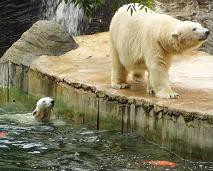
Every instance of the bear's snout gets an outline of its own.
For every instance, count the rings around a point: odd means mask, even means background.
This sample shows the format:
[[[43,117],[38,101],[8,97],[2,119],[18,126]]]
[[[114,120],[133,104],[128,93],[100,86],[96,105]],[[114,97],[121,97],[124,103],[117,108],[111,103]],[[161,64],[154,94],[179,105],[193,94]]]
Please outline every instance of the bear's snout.
[[[206,29],[202,32],[204,33],[200,36],[199,41],[205,41],[208,37],[210,33],[210,30],[208,29]]]
[[[206,29],[205,33],[207,37],[209,36],[210,32],[210,30]]]
[[[55,102],[54,100],[51,100],[51,105],[54,106]]]

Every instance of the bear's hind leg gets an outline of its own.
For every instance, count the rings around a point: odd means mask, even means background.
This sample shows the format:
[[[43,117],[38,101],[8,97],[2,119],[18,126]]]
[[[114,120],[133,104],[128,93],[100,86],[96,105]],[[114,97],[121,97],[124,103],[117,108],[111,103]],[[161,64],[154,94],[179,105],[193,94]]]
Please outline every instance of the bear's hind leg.
[[[150,77],[149,79],[150,75],[148,72],[147,83],[147,93],[150,94],[154,94],[154,91],[152,87],[150,81]]]
[[[128,73],[124,66],[120,63],[119,57],[117,52],[112,46],[110,50],[111,50],[112,63],[111,80],[111,87],[117,89],[122,89],[131,87],[126,83]]]

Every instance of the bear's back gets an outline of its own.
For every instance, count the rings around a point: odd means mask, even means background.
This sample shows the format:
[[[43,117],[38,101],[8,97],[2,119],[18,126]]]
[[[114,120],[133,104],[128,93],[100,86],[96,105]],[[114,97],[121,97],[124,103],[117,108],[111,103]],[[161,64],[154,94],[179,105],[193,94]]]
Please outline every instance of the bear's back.
[[[135,4],[127,4],[119,8],[118,10],[112,19],[110,26],[110,31],[114,24],[115,26],[113,27],[117,27],[121,29],[134,26],[134,28],[140,27],[144,25],[145,25],[146,28],[149,25],[150,28],[162,25],[166,25],[169,23],[173,23],[179,21],[174,18],[170,16],[169,15],[156,13],[147,7],[145,5],[142,9],[142,7],[140,4],[136,3]],[[131,14],[131,10],[130,7],[133,8],[133,12]],[[133,5],[134,5],[134,8],[130,6]]]

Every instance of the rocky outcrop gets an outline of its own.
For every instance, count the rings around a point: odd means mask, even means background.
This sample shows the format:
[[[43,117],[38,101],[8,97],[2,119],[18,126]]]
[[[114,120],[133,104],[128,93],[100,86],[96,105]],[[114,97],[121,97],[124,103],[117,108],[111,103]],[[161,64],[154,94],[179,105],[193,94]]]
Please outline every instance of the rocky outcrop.
[[[204,44],[203,49],[208,52],[212,54],[213,54],[213,5],[213,1],[211,0],[162,0],[155,0],[155,10],[158,12],[162,13],[166,13],[175,17],[181,20],[188,20],[195,21],[200,23],[204,26],[211,30],[210,36],[209,37],[206,43]]]
[[[85,34],[93,34],[99,32],[108,31],[110,21],[116,9],[112,9],[111,6],[114,2],[111,2],[114,0],[109,0],[105,1],[102,7],[93,7],[92,9],[91,16],[87,17],[84,13],[83,9],[78,7],[80,6],[75,7],[75,5],[71,3],[67,3],[67,4],[63,1],[60,3],[60,0],[42,0],[42,19],[55,21],[64,27],[69,33],[70,34],[74,36]],[[121,5],[120,2],[119,5]],[[119,7],[118,5],[117,8]]]
[[[23,64],[27,66],[29,66],[32,61],[37,57],[41,55],[49,55],[53,56],[57,55],[61,55],[69,51],[78,47],[77,43],[74,40],[60,25],[54,22],[50,21],[38,21],[27,31],[22,35],[20,39],[11,46],[6,52],[1,59],[0,62],[12,61],[14,63],[19,64]]]
[[[69,3],[65,4],[63,0],[60,4],[60,0],[42,0],[42,19],[55,21],[63,26],[69,33],[70,34],[74,36],[85,34],[92,34],[100,32],[108,31],[110,22],[112,17],[117,9],[125,3],[130,2],[132,1],[130,0],[124,0],[126,1],[120,0],[105,0],[103,6],[96,6],[92,7],[91,16],[86,16],[83,11],[82,8],[76,7],[75,8],[75,4]]]
[[[32,25],[34,23],[39,20],[39,19],[41,12],[41,0],[0,0],[0,58],[8,48],[16,41],[21,37],[22,33],[29,29]]]

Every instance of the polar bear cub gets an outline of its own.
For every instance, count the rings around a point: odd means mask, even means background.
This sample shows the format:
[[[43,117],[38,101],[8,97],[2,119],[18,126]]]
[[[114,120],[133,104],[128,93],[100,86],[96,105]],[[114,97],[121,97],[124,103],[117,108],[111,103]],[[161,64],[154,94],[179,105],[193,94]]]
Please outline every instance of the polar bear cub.
[[[111,87],[116,88],[126,88],[130,86],[127,83],[127,77],[129,72],[133,72],[136,79],[143,78],[145,70],[148,72],[147,87],[147,93],[154,93],[156,97],[163,98],[177,98],[180,96],[171,89],[169,79],[168,71],[171,64],[173,54],[174,55],[181,54],[182,52],[192,50],[202,45],[208,37],[210,33],[209,29],[204,28],[198,23],[187,21],[180,21],[168,15],[156,13],[149,9],[147,10],[141,10],[139,4],[135,4],[135,10],[132,14],[127,10],[130,4],[126,4],[120,8],[113,17],[110,26],[110,48],[112,60]]]
[[[42,98],[37,101],[36,108],[32,113],[35,119],[38,121],[46,122],[51,120],[54,119],[53,109],[55,102],[52,98],[48,97],[43,97],[45,98]]]

